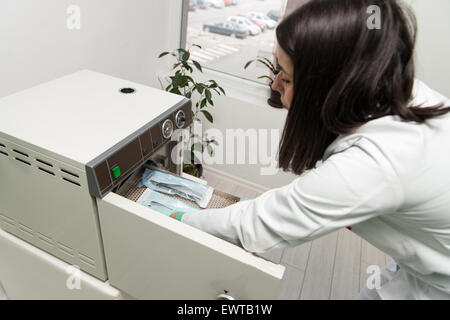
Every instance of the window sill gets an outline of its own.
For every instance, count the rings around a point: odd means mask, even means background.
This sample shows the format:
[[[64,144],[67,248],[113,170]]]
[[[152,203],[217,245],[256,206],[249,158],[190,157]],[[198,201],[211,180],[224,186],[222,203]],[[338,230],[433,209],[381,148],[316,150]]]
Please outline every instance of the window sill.
[[[227,97],[255,105],[267,105],[267,100],[270,95],[270,89],[268,85],[261,84],[248,80],[225,74],[221,72],[205,68],[203,68],[203,74],[197,71],[193,73],[192,77],[197,81],[202,81],[215,80],[225,91]],[[172,71],[168,70],[165,72],[161,72],[158,76],[162,79],[172,75]]]

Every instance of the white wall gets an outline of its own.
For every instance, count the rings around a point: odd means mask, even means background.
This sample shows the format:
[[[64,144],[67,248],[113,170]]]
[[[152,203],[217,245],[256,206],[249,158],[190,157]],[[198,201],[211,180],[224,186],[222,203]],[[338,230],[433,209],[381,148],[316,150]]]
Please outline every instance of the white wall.
[[[416,59],[417,77],[426,82],[429,86],[450,98],[450,0],[409,0],[408,3],[410,3],[416,14],[418,26],[418,33],[416,55]]]
[[[219,172],[225,179],[229,175],[243,181],[243,185],[258,191],[263,191],[271,188],[283,186],[293,180],[296,176],[290,173],[286,173],[271,163],[262,163],[266,156],[271,155],[274,162],[277,158],[279,139],[274,141],[271,136],[271,130],[277,130],[280,138],[288,110],[270,107],[266,102],[268,89],[261,90],[261,88],[255,92],[248,91],[245,83],[238,87],[229,83],[225,78],[220,82],[225,88],[227,96],[218,96],[215,100],[215,106],[209,109],[215,119],[213,125],[203,119],[203,126],[207,133],[211,127],[219,129],[223,136],[224,140],[219,147],[226,150],[226,146],[230,146],[230,140],[234,140],[234,164],[226,164],[226,154],[224,150],[223,164],[215,164],[207,167]],[[245,133],[258,132],[257,138],[251,146],[255,149],[250,148],[250,138],[246,138],[245,144],[246,146],[244,156],[247,164],[238,164],[238,157],[237,138],[227,139],[226,130],[234,131],[241,128]],[[264,149],[260,144],[265,134],[259,134],[259,130],[265,130],[267,135],[267,142]],[[257,153],[256,164],[249,164],[251,153]],[[277,170],[267,176],[262,170],[270,171],[274,166]]]
[[[0,10],[0,97],[10,94],[82,69],[90,69],[146,84],[156,85],[156,71],[161,67],[157,62],[158,54],[168,48],[172,48],[178,44],[181,9],[176,1],[146,0],[2,0]],[[67,9],[71,5],[78,5],[81,10],[81,30],[69,30],[66,23],[69,16]]]

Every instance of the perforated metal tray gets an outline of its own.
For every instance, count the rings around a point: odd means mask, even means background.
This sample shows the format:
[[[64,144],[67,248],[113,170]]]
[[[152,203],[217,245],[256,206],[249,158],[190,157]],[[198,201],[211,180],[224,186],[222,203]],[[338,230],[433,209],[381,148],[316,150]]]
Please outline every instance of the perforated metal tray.
[[[123,196],[132,201],[136,202],[146,189],[146,186],[138,187],[143,171],[139,173],[133,176],[127,182],[120,190],[119,194]],[[215,189],[212,196],[207,206],[208,209],[213,208],[223,208],[233,204],[240,201],[240,198]],[[180,197],[176,195],[172,195],[166,194],[168,196],[182,201],[196,208],[201,209],[196,203],[187,199]]]

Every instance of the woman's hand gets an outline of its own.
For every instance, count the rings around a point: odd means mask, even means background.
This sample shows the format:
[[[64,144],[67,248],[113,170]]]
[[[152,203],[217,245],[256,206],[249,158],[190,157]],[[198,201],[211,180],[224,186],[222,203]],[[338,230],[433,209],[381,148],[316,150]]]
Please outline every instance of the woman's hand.
[[[163,213],[174,219],[181,221],[182,216],[186,213],[179,210],[174,210],[168,213]],[[245,198],[247,199],[241,199],[239,202],[250,200],[253,200],[251,199]]]
[[[181,217],[185,214],[185,212],[178,210],[172,210],[166,207],[161,206],[157,205],[155,205],[150,208],[160,213],[175,219],[179,221],[181,221]]]

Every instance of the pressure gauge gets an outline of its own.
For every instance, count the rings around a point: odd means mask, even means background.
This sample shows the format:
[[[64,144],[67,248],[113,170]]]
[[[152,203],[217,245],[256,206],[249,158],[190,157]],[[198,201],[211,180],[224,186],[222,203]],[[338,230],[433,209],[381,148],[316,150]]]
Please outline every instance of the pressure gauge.
[[[174,128],[173,122],[169,119],[167,119],[163,122],[162,129],[162,134],[165,139],[169,139],[171,136],[173,132]]]
[[[186,122],[186,119],[185,114],[183,110],[179,110],[176,114],[175,118],[176,126],[179,128],[183,128]]]

